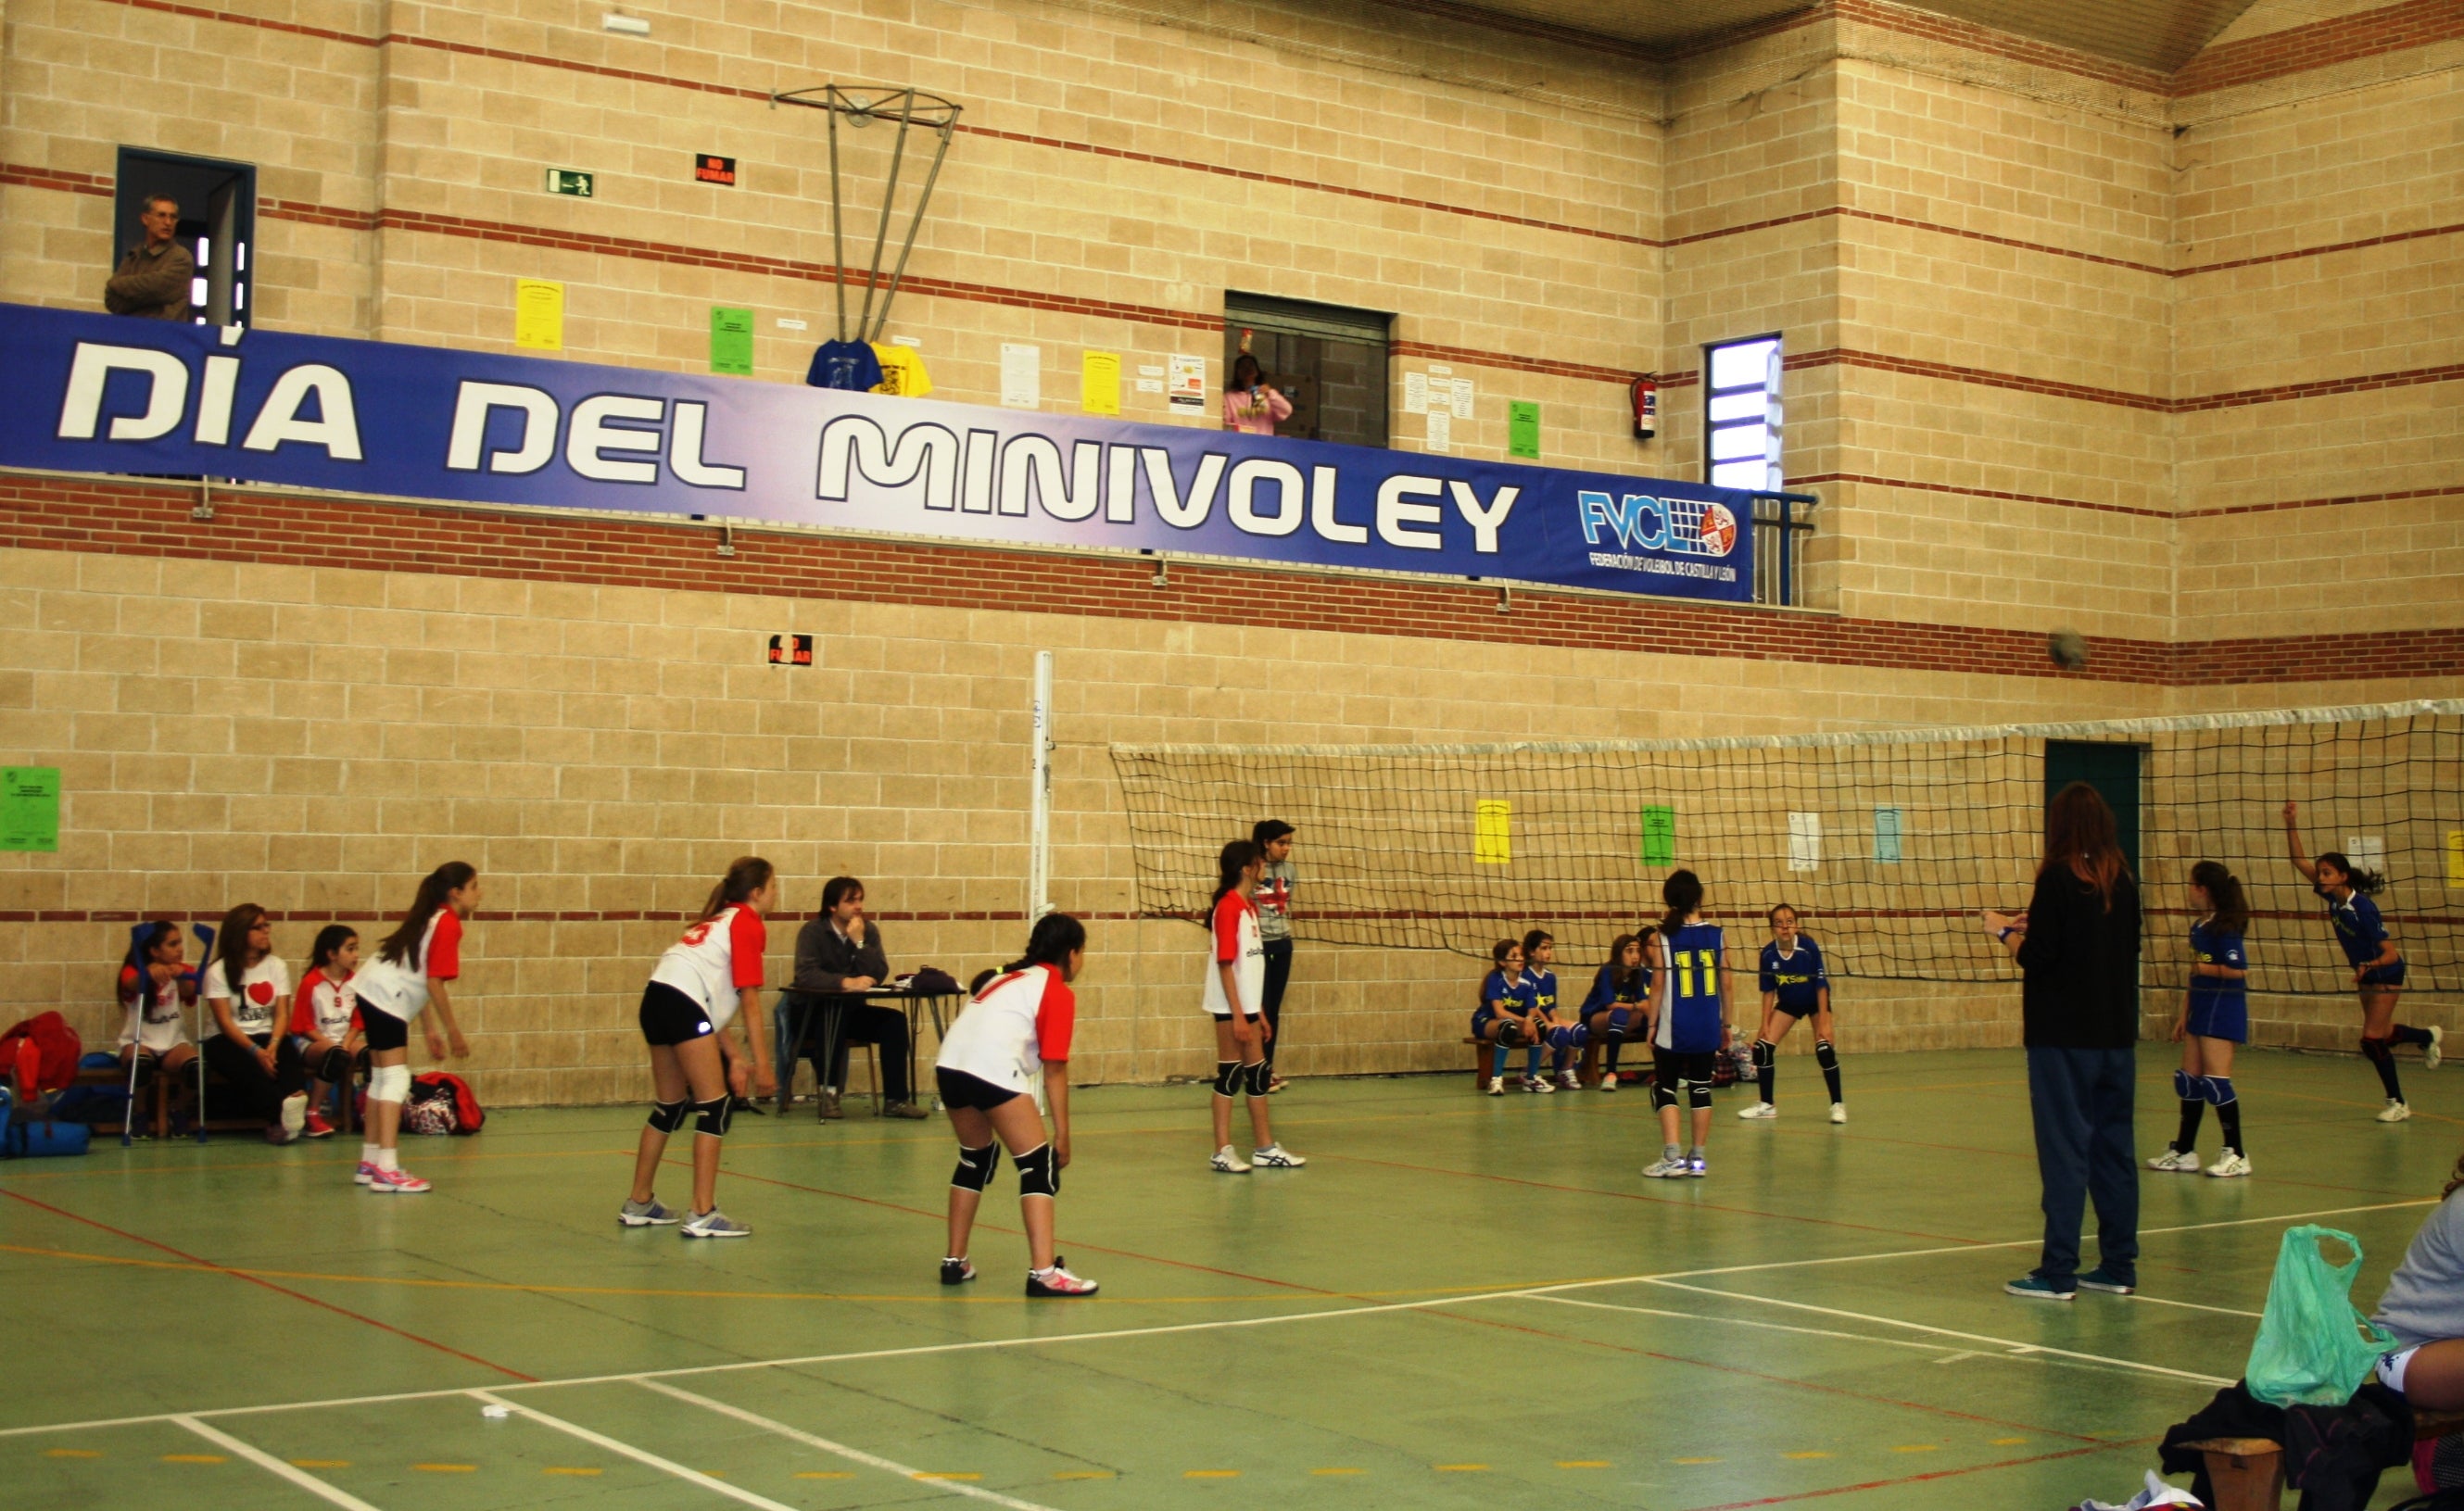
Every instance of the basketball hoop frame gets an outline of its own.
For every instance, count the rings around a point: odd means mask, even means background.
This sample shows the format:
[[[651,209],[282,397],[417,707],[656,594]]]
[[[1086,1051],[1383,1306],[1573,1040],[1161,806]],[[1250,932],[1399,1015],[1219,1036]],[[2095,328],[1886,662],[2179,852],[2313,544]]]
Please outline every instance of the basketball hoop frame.
[[[834,279],[837,291],[837,339],[849,340],[844,198],[839,145],[841,123],[859,130],[878,120],[895,120],[899,126],[888,172],[869,262],[865,274],[865,296],[854,326],[854,339],[876,341],[884,330],[963,106],[910,87],[843,85],[833,82],[771,94],[772,108],[784,104],[823,110],[827,116]],[[934,138],[933,156],[886,286],[881,275],[902,172],[906,168],[911,134],[920,129]]]

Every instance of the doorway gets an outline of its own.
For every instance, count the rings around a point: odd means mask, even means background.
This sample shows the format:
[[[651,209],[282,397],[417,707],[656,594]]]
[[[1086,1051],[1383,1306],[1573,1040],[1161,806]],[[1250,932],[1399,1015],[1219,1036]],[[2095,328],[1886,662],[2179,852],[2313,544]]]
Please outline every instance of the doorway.
[[[2133,744],[2050,740],[2046,742],[2044,797],[2046,803],[2072,781],[2085,781],[2102,796],[2115,814],[2119,843],[2134,874],[2140,874],[2140,772],[2145,747]]]
[[[1244,351],[1257,359],[1266,377],[1293,405],[1292,416],[1276,427],[1281,436],[1382,448],[1388,444],[1388,359],[1393,317],[1382,313],[1236,293],[1226,294],[1224,377],[1228,384],[1234,363]]]
[[[255,199],[255,170],[253,164],[121,146],[119,150],[111,258],[114,268],[130,249],[144,243],[140,218],[148,200],[165,194],[179,204],[180,221],[175,235],[196,263],[189,314],[201,323],[246,326],[252,318],[250,289]]]

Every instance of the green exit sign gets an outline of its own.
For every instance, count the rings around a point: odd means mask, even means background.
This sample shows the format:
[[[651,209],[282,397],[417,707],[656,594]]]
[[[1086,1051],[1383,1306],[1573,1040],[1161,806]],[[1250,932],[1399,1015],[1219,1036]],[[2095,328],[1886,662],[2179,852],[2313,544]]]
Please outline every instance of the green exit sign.
[[[551,193],[592,198],[594,174],[584,171],[551,167],[545,170],[546,188]]]

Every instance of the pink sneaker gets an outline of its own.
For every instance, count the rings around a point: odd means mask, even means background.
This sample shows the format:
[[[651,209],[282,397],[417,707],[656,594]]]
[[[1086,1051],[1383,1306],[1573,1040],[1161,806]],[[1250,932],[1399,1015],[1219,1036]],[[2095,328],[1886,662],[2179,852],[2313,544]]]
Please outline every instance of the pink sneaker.
[[[1039,1271],[1029,1270],[1024,1292],[1029,1298],[1071,1298],[1091,1296],[1098,1291],[1098,1283],[1074,1276],[1056,1259],[1055,1264],[1048,1270]]]
[[[374,1193],[423,1193],[432,1189],[430,1183],[403,1171],[378,1169],[372,1172],[368,1188]]]
[[[363,1160],[357,1164],[353,1179],[355,1184],[362,1186],[370,1186],[379,1167],[371,1162]]]
[[[336,1131],[332,1125],[318,1112],[312,1111],[305,1116],[303,1136],[311,1140],[331,1138]]]

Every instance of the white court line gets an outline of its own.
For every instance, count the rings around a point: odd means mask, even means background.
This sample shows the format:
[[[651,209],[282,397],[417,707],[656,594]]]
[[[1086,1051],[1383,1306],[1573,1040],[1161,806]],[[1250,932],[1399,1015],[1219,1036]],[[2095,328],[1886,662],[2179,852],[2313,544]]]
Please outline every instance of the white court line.
[[[783,1502],[776,1501],[644,1450],[518,1403],[504,1401],[485,1389],[473,1389],[458,1393],[505,1408],[526,1418],[721,1495],[768,1511],[799,1511]]]
[[[1903,1328],[2003,1348],[2018,1354],[2037,1353],[2222,1387],[2233,1384],[2233,1380],[2158,1366],[1883,1317],[1762,1296],[1749,1295],[1686,1284],[1666,1279],[1649,1279],[1646,1283],[1700,1294]]]
[[[1885,1347],[1953,1353],[1953,1346],[1878,1337],[1872,1335],[1741,1319],[1723,1319],[1708,1315],[1591,1301],[1553,1295],[1535,1295],[1527,1299],[1566,1305],[1677,1320],[1701,1322],[1721,1326],[1737,1326],[1801,1335],[1859,1342]],[[1974,1356],[1971,1350],[1956,1356]]]
[[[2252,1319],[2260,1319],[2264,1313],[2235,1308],[2231,1308],[2192,1303],[2163,1297],[2151,1296],[2133,1291],[2125,1299],[2131,1301]]]
[[[1422,1310],[1497,1300],[1556,1295],[1567,1291],[1830,1265],[2039,1246],[2041,1237],[1940,1246],[1565,1282],[1389,1303],[1185,1324],[732,1362],[726,1364],[534,1381],[494,1387],[510,1391],[759,1369],[1147,1337]],[[469,1393],[463,1387],[437,1390],[209,1409],[185,1413],[200,1419],[444,1398]],[[2143,1237],[2206,1231],[2434,1205],[2436,1198],[2411,1200],[2140,1230]],[[171,1422],[178,1413],[165,1412],[0,1429],[0,1437]]]
[[[192,1415],[175,1414],[166,1419],[209,1441],[347,1511],[380,1511],[376,1507],[278,1457],[198,1421]]]
[[[929,1478],[922,1472],[883,1457],[809,1434],[758,1413],[649,1379],[640,1379],[633,1384],[822,1450],[835,1456],[961,1496],[986,1500],[1019,1511],[1053,1511],[1047,1506],[955,1480]]]

